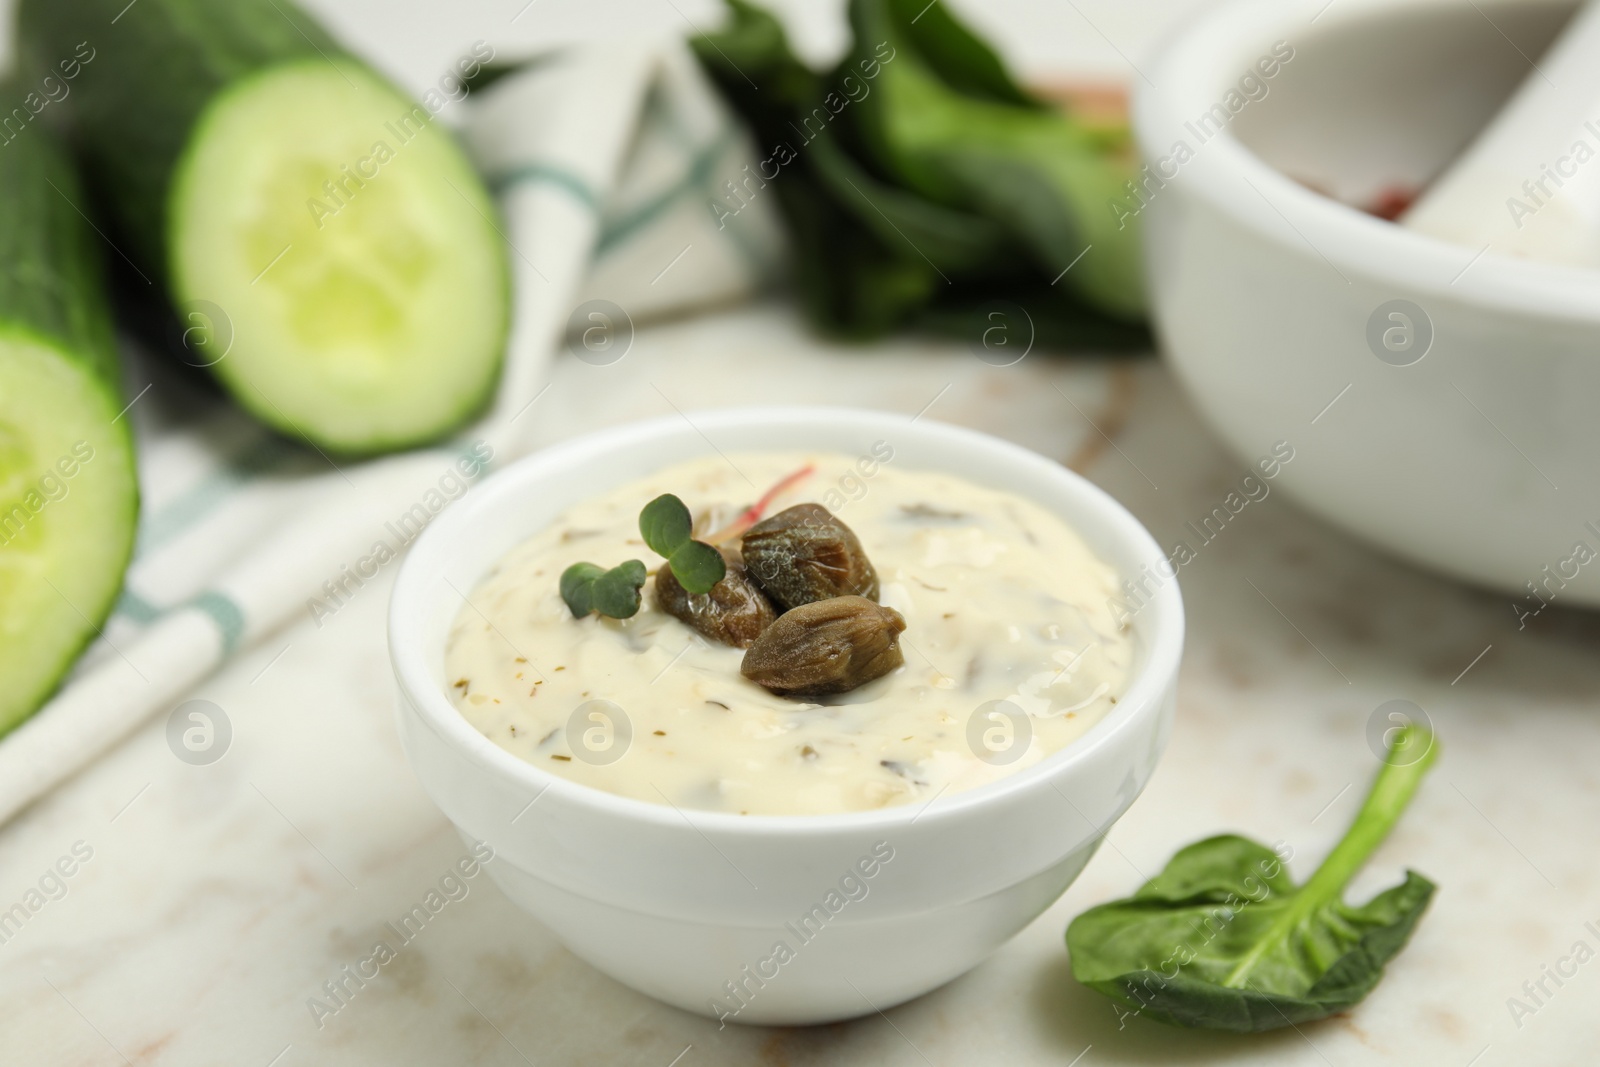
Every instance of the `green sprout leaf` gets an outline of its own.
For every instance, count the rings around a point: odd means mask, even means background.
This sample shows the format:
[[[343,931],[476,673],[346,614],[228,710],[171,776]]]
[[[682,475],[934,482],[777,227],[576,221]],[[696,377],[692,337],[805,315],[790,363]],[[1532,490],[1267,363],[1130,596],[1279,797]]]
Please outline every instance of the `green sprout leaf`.
[[[641,600],[641,589],[647,577],[645,565],[640,560],[629,560],[607,571],[594,580],[592,587],[593,604],[601,615],[619,619],[632,617],[638,611]]]
[[[646,505],[640,513],[639,526],[644,541],[650,549],[665,558],[670,559],[679,548],[690,541],[692,533],[692,521],[688,508],[676,495],[663,494]]]
[[[1178,1026],[1239,1032],[1264,1031],[1323,1018],[1358,1004],[1382,980],[1384,965],[1403,948],[1436,888],[1422,875],[1408,870],[1404,881],[1360,905],[1345,904],[1342,892],[1402,814],[1438,751],[1431,733],[1412,724],[1398,732],[1359,814],[1345,835],[1307,882],[1295,886],[1277,852],[1235,834],[1213,837],[1179,850],[1163,871],[1128,898],[1096,907],[1076,917],[1065,932],[1075,978],[1127,1007],[1126,1015],[1143,1015]]]
[[[637,613],[641,599],[640,591],[648,573],[640,560],[630,560],[608,570],[587,562],[574,563],[564,571],[559,581],[561,596],[576,618],[583,618],[595,611],[612,618],[628,618]]]
[[[690,594],[703,594],[709,592],[726,574],[726,563],[720,552],[706,543],[691,540],[686,542],[669,557],[668,563],[681,586]]]
[[[719,551],[707,543],[692,540],[692,520],[687,506],[675,495],[663,494],[645,506],[640,513],[639,524],[641,535],[649,548],[665,558],[674,575],[685,590],[693,594],[705,594],[726,574],[726,565]]]
[[[560,593],[564,601],[576,618],[582,618],[593,612],[593,600],[592,591],[594,582],[606,572],[600,566],[587,562],[579,562],[573,564],[562,573],[559,583]]]

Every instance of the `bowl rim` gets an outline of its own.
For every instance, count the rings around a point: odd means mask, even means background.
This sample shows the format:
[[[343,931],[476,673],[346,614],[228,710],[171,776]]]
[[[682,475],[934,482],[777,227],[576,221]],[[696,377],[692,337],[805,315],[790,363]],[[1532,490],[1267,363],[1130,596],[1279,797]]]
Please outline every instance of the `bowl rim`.
[[[863,811],[816,814],[735,814],[638,800],[555,775],[503,749],[473,727],[427,677],[420,622],[432,593],[420,577],[425,569],[445,566],[459,531],[495,512],[500,500],[553,472],[581,464],[603,453],[642,447],[666,434],[698,433],[714,449],[706,432],[797,422],[886,427],[937,435],[987,451],[1003,462],[1034,470],[1056,480],[1094,513],[1102,528],[1153,562],[1168,557],[1147,529],[1118,501],[1078,473],[1025,447],[982,432],[930,419],[909,419],[904,414],[835,406],[776,405],[728,407],[635,421],[587,433],[520,457],[475,485],[429,524],[402,561],[390,599],[388,650],[403,702],[439,739],[485,771],[541,798],[546,794],[603,816],[681,829],[686,821],[697,831],[711,830],[737,837],[790,837],[880,831],[917,822],[930,826],[1015,797],[1095,763],[1147,717],[1159,716],[1175,682],[1182,656],[1185,622],[1178,577],[1165,580],[1136,614],[1134,624],[1145,638],[1145,659],[1114,708],[1081,736],[1028,768],[947,797],[942,791],[925,802]]]
[[[1514,313],[1592,324],[1600,321],[1600,270],[1538,262],[1474,249],[1391,223],[1312,190],[1277,170],[1239,140],[1230,126],[1195,150],[1195,158],[1168,183],[1195,191],[1224,214],[1304,258],[1321,258],[1347,282],[1346,269],[1408,293]],[[1383,20],[1417,10],[1455,11],[1458,6],[1435,0],[1349,0],[1331,5],[1325,0],[1231,0],[1180,19],[1156,46],[1147,77],[1136,87],[1132,110],[1135,136],[1144,159],[1162,159],[1186,116],[1213,103],[1218,79],[1232,81],[1275,40],[1305,39],[1309,22],[1313,33]],[[1568,0],[1535,0],[1553,8]]]

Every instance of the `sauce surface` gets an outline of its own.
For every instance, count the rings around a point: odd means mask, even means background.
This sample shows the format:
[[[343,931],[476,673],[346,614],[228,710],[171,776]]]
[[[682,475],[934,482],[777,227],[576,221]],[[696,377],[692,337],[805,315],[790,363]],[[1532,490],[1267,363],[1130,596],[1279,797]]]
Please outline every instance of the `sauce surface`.
[[[891,445],[881,441],[869,455],[770,453],[713,456],[672,466],[572,507],[541,532],[509,552],[472,593],[453,624],[445,656],[452,700],[473,726],[504,749],[553,773],[613,793],[677,807],[747,814],[822,814],[931,802],[938,794],[970,789],[1030,766],[1073,741],[1107,713],[1125,689],[1134,656],[1132,633],[1111,615],[1119,576],[1095,556],[1066,522],[1026,499],[946,474],[897,467]],[[780,698],[740,675],[741,649],[709,642],[655,607],[651,577],[639,612],[631,619],[574,618],[559,594],[558,579],[568,565],[585,559],[607,568],[636,557],[653,572],[663,562],[642,543],[637,524],[641,507],[661,493],[676,493],[709,528],[719,527],[781,478],[809,464],[815,471],[771,502],[767,515],[804,501],[820,502],[854,530],[879,574],[881,602],[905,615],[904,667],[850,692],[827,698]]]

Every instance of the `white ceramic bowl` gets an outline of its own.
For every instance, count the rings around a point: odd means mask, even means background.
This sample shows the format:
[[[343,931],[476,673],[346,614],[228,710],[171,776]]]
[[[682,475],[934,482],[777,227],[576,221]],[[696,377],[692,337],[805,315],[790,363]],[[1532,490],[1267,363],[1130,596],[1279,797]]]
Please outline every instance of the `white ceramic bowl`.
[[[497,855],[487,868],[507,895],[546,925],[574,954],[635,989],[693,1012],[718,1016],[736,1007],[728,982],[745,989],[738,1022],[812,1024],[866,1014],[929,991],[974,966],[1056,900],[1086,864],[1105,830],[1127,809],[1149,779],[1169,732],[1184,626],[1177,582],[1168,580],[1133,620],[1138,652],[1133,681],[1115,709],[1078,741],[1038,764],[982,788],[934,799],[931,804],[825,816],[747,816],[683,810],[613,795],[554,776],[506,752],[478,733],[449,703],[443,667],[445,637],[467,594],[506,552],[577,501],[675,462],[721,451],[813,449],[865,455],[876,440],[891,442],[896,466],[940,469],[1025,495],[1065,517],[1104,560],[1129,575],[1162,558],[1159,548],[1137,520],[1101,490],[1050,460],[983,434],[901,415],[836,409],[776,407],[718,411],[635,424],[588,435],[520,460],[475,488],[435,521],[413,547],[398,576],[390,610],[390,648],[400,693],[399,726],[405,750],[424,787],[465,837],[489,841]],[[772,963],[778,941],[788,943],[795,957]],[[856,872],[864,856],[876,869],[869,879]],[[820,904],[823,917],[799,925]]]
[[[1212,9],[1174,34],[1150,65],[1135,102],[1136,129],[1144,158],[1160,163],[1182,140],[1193,158],[1170,165],[1139,216],[1145,228],[1149,286],[1163,348],[1202,413],[1241,458],[1251,459],[1282,438],[1297,448],[1277,483],[1308,509],[1413,562],[1510,592],[1521,610],[1538,608],[1525,583],[1566,603],[1600,603],[1600,566],[1572,562],[1575,542],[1600,552],[1600,501],[1591,492],[1600,444],[1600,273],[1489,255],[1407,231],[1311,190],[1300,179],[1362,204],[1389,182],[1421,186],[1468,143],[1525,75],[1574,7],[1566,0],[1447,2],[1440,0],[1248,0]],[[1414,364],[1422,343],[1382,360],[1368,340],[1369,322],[1404,327],[1378,309],[1397,298],[1421,307],[1432,347]],[[1199,139],[1197,121],[1252,72],[1267,94],[1242,105],[1221,134]],[[1295,53],[1269,80],[1252,68],[1280,40]]]

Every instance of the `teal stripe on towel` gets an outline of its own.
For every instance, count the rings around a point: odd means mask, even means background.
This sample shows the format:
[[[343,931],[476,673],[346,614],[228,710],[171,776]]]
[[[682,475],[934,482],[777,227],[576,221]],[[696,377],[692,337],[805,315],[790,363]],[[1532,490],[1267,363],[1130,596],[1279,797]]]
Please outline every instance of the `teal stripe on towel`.
[[[140,624],[149,624],[162,614],[162,610],[129,588],[124,588],[114,608],[114,613]]]
[[[570,172],[544,164],[531,163],[519,166],[495,176],[490,180],[493,191],[497,196],[513,185],[545,183],[565,190],[595,213],[600,211],[599,197],[583,180]]]
[[[245,618],[243,612],[233,600],[223,594],[208,590],[191,599],[187,604],[209,615],[217,627],[223,641],[222,658],[227,660],[237,648],[245,628]]]
[[[302,450],[291,442],[275,436],[259,435],[226,459],[221,466],[194,484],[160,510],[143,515],[137,554],[142,558],[192,527],[232,497],[236,490],[263,475],[283,469],[293,460],[302,456]]]
[[[694,158],[687,173],[674,185],[613,222],[600,237],[597,248],[597,255],[604,255],[612,248],[655,221],[686,195],[708,185],[715,165],[727,153],[734,142],[735,134],[730,130],[725,132]]]

